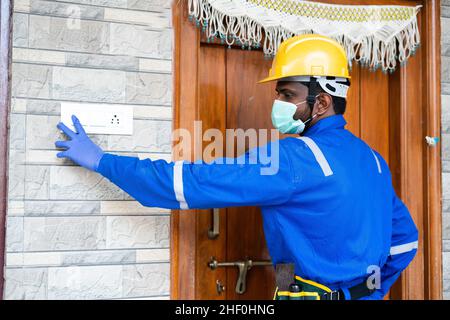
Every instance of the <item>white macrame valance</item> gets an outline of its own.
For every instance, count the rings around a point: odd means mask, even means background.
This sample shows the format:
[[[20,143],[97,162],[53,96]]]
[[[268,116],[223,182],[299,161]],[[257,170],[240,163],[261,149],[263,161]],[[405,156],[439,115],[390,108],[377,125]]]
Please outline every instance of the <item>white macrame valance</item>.
[[[403,65],[410,55],[416,51],[420,43],[420,37],[416,16],[421,6],[373,6],[339,5],[297,0],[189,0],[189,18],[196,21],[197,26],[201,26],[209,41],[218,38],[221,42],[230,46],[234,44],[241,45],[243,49],[262,48],[267,57],[274,56],[281,42],[295,35],[310,33],[315,33],[328,36],[336,40],[345,48],[349,62],[350,68],[352,59],[374,70],[380,68],[385,72],[394,70],[398,61]]]

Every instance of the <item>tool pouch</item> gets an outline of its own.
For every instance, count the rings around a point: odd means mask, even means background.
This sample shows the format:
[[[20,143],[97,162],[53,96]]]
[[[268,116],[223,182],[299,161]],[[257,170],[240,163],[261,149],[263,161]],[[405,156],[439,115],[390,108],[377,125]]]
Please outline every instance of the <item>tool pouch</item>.
[[[274,298],[276,300],[316,300],[320,299],[318,293],[323,291],[311,285],[307,284],[295,279],[295,272],[293,263],[284,263],[282,264],[276,264],[275,268],[276,274],[276,285],[277,287]]]

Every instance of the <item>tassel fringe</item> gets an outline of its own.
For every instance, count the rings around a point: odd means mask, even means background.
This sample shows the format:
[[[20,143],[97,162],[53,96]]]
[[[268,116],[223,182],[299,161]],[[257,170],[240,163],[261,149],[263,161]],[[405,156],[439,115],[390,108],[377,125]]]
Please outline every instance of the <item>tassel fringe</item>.
[[[330,20],[325,17],[318,17],[297,15],[265,7],[269,3],[284,2],[296,5],[304,5],[308,1],[285,0],[189,0],[189,19],[197,24],[206,35],[208,42],[218,39],[223,44],[228,46],[237,45],[249,50],[262,48],[266,58],[270,59],[275,55],[280,44],[285,40],[296,35],[315,33],[325,35],[334,39],[345,48],[350,68],[353,60],[365,67],[375,70],[380,68],[384,72],[394,72],[398,60],[403,66],[409,57],[414,54],[420,45],[420,38],[416,15],[421,7],[379,6],[364,6],[365,10],[370,7],[370,19],[366,21]],[[406,19],[381,19],[380,11],[384,8],[393,8],[394,14],[400,10],[412,9]],[[347,13],[351,10],[363,10],[357,8],[362,6],[349,6],[324,4],[314,2],[316,6],[332,8]]]

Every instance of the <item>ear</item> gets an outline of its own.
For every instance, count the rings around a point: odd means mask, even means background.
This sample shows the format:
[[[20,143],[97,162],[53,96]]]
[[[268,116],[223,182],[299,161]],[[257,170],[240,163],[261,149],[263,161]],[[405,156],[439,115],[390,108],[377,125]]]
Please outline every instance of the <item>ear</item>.
[[[332,106],[332,98],[329,94],[325,93],[320,93],[317,97],[317,109],[318,107],[317,113],[319,116],[325,114]]]

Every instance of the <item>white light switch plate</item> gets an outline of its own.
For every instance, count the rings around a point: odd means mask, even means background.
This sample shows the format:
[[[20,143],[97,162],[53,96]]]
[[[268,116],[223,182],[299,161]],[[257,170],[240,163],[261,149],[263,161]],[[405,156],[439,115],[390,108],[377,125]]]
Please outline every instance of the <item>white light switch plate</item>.
[[[86,132],[89,134],[109,134],[132,135],[133,131],[133,106],[125,105],[101,104],[66,102],[61,102],[61,120],[65,125],[75,131],[71,118],[73,114],[77,116]]]

